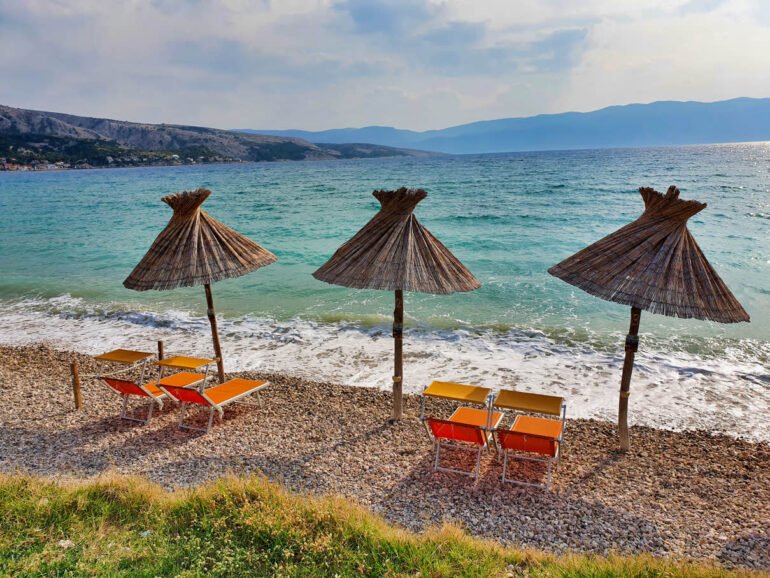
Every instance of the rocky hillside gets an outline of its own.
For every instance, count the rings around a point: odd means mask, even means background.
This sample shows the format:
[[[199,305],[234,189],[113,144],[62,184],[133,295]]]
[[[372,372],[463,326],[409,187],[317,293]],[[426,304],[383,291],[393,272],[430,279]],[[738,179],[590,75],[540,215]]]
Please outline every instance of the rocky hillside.
[[[13,158],[18,162],[42,161],[49,162],[63,161],[73,163],[84,162],[96,166],[114,164],[118,158],[122,164],[141,164],[143,157],[153,165],[165,158],[184,161],[214,162],[233,161],[314,160],[422,155],[426,153],[377,145],[349,144],[324,146],[298,138],[244,133],[201,127],[160,124],[155,125],[14,108],[0,105],[0,157]]]

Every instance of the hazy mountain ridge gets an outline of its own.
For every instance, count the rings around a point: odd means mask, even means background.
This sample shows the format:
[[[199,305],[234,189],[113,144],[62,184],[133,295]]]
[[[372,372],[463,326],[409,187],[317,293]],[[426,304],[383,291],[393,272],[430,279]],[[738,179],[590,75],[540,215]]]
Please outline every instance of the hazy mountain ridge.
[[[424,151],[411,151],[376,145],[361,144],[325,147],[299,138],[236,132],[204,127],[162,124],[158,125],[72,115],[61,113],[21,109],[0,105],[0,138],[5,146],[0,155],[10,156],[21,147],[33,155],[38,152],[50,160],[56,155],[66,157],[68,149],[74,147],[78,150],[88,150],[97,157],[90,159],[91,164],[107,164],[107,157],[163,152],[167,156],[174,151],[216,161],[231,160],[259,161],[266,160],[316,160],[394,156],[424,155]]]
[[[315,132],[296,130],[260,130],[255,132],[329,143],[363,141],[398,147],[408,147],[450,153],[483,153],[536,150],[638,146],[675,145],[770,140],[770,99],[737,98],[713,103],[669,101],[608,107],[587,113],[572,112],[482,121],[436,130],[420,132],[377,126],[354,129],[336,129]]]

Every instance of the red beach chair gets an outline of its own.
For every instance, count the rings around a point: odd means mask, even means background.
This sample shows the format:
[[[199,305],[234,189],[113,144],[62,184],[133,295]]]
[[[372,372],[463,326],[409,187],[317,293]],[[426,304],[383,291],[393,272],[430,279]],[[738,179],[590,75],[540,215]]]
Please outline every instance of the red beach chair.
[[[167,394],[158,387],[158,382],[151,382],[141,385],[131,381],[111,377],[103,376],[99,378],[124,398],[120,419],[146,423],[150,421],[154,407],[157,405],[159,409],[163,409],[163,399]],[[161,386],[165,385],[183,387],[188,387],[203,382],[205,375],[200,373],[183,372],[163,378],[160,382]],[[126,416],[128,400],[131,395],[150,398],[150,402],[147,417],[142,419]]]
[[[554,419],[521,415],[517,415],[510,430],[497,429],[497,438],[503,452],[503,481],[550,490],[551,465],[559,459],[566,421],[566,404],[563,397],[502,389],[490,408],[510,409],[521,412],[543,414],[561,418]],[[532,483],[506,478],[507,461],[509,454],[514,458],[548,463],[547,480],[545,485]],[[521,453],[539,454],[546,457],[539,458],[521,455]]]
[[[482,451],[488,446],[489,436],[488,431],[490,416],[487,410],[459,407],[448,420],[444,420],[433,418],[425,418],[433,434],[436,451],[434,463],[434,471],[438,470],[457,473],[472,476],[478,481]],[[440,447],[452,447],[458,449],[477,451],[475,470],[470,472],[451,468],[447,468],[439,466]],[[496,427],[502,417],[502,413],[494,412],[491,421],[491,428]],[[450,440],[463,443],[461,445],[441,442],[444,440]]]
[[[503,482],[508,482],[545,489],[549,492],[552,463],[559,459],[564,426],[563,421],[523,415],[517,416],[511,429],[497,429],[497,436],[504,455],[502,477]],[[547,479],[544,485],[506,478],[507,460],[510,452],[513,458],[547,463]],[[519,455],[512,451],[538,454],[546,457],[541,458]]]
[[[161,388],[171,397],[183,403],[179,421],[179,428],[208,432],[212,424],[215,410],[223,417],[223,407],[231,403],[246,403],[239,400],[252,394],[257,393],[269,385],[268,381],[257,381],[242,379],[234,379],[203,391],[165,384],[161,384]],[[206,429],[182,424],[187,403],[193,403],[210,407],[210,413]]]

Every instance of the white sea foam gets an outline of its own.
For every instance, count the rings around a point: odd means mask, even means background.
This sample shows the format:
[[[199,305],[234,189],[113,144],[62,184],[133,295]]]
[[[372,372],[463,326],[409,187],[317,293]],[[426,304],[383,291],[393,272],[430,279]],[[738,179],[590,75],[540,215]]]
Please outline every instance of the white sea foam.
[[[439,379],[565,395],[570,416],[615,420],[623,352],[623,334],[609,336],[618,343],[617,349],[592,346],[592,340],[578,343],[560,340],[538,330],[475,331],[468,329],[432,331],[424,327],[406,331],[404,350],[406,392],[417,392],[433,379]],[[698,355],[667,344],[665,340],[643,335],[632,384],[630,422],[668,429],[704,429],[756,440],[770,440],[770,374],[765,366],[762,344],[748,340],[718,346],[720,355]],[[353,323],[317,323],[299,319],[284,321],[244,317],[235,319],[220,319],[220,334],[228,370],[265,370],[360,386],[389,388],[392,369],[392,341],[388,324],[363,328]],[[26,299],[7,304],[0,318],[0,344],[22,344],[46,341],[60,347],[95,354],[119,347],[153,350],[155,340],[165,339],[167,351],[201,355],[211,354],[208,320],[183,311],[155,312],[90,306],[79,299],[64,296],[51,299]]]

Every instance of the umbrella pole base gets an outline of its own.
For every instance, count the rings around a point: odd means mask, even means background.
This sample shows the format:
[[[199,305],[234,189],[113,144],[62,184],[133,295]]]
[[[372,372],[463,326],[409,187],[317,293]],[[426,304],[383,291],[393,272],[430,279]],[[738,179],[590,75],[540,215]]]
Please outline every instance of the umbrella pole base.
[[[398,376],[393,376],[393,405],[392,414],[389,420],[389,423],[394,423],[403,418],[402,403],[403,396],[402,393],[402,378]]]

